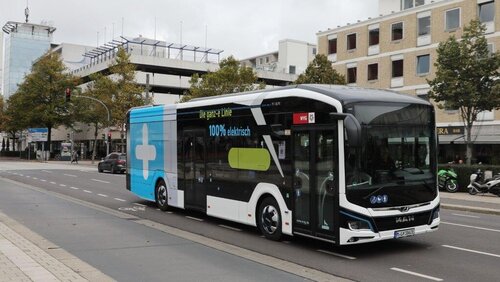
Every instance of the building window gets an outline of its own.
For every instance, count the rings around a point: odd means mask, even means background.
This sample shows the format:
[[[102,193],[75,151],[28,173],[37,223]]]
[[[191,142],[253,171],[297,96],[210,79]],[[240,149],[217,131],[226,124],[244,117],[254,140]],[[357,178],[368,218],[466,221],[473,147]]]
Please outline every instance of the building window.
[[[456,29],[460,27],[460,9],[458,8],[450,10],[449,10],[445,12],[445,19],[446,17],[445,24],[446,24],[445,29],[448,31]]]
[[[352,83],[356,83],[357,73],[357,67],[351,67],[347,68],[347,83],[351,84]]]
[[[424,17],[418,18],[418,36],[422,36],[430,34],[430,29],[431,21],[430,16],[426,16]]]
[[[289,68],[289,74],[295,74],[296,72],[296,66],[292,65],[290,65]]]
[[[493,55],[494,51],[494,47],[493,43],[488,43],[487,46],[488,52],[490,56]]]
[[[263,63],[263,58],[259,58],[259,64],[262,65]]]
[[[330,39],[329,42],[329,54],[336,54],[337,52],[337,38],[333,38],[335,39]]]
[[[391,25],[392,33],[392,41],[400,40],[403,39],[403,22],[398,22],[400,23],[395,23]]]
[[[396,60],[392,61],[392,78],[401,77],[403,76],[403,61],[402,59],[400,60]]]
[[[265,59],[266,63],[269,63],[269,57],[266,57]]]
[[[369,46],[378,45],[379,43],[379,28],[374,29],[370,30],[369,31]]]
[[[354,34],[348,34],[347,37],[347,50],[352,50],[356,49],[356,33],[352,33]]]
[[[369,64],[368,67],[368,80],[377,80],[378,78],[378,64],[376,63],[374,64]]]
[[[315,55],[316,55],[317,50],[315,49],[317,48],[312,48],[312,54]]]
[[[479,19],[481,23],[492,22],[494,21],[495,15],[495,10],[494,1],[490,1],[492,2],[487,2],[479,4]]]
[[[423,55],[421,56],[417,56],[417,75],[424,75],[429,73],[430,65],[430,55]]]
[[[425,0],[402,0],[401,3],[402,10],[404,10],[419,6],[425,4]]]

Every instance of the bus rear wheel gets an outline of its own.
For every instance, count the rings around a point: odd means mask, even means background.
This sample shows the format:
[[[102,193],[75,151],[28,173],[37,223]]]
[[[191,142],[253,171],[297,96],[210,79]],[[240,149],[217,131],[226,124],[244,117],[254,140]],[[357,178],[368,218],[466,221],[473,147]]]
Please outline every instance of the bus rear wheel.
[[[282,224],[281,213],[278,205],[275,199],[271,197],[268,197],[263,200],[259,206],[258,212],[257,223],[259,229],[264,236],[268,239],[277,241],[281,239],[282,235]]]
[[[155,200],[157,205],[159,209],[163,211],[167,211],[169,209],[168,202],[168,194],[166,186],[164,181],[160,180],[156,185],[155,190]]]

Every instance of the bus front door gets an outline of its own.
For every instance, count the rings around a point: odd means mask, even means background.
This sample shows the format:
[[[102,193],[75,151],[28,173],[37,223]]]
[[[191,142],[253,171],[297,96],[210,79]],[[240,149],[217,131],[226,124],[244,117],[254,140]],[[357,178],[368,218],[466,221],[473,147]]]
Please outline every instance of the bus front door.
[[[293,130],[294,166],[294,179],[293,183],[294,189],[294,208],[293,219],[294,232],[303,235],[317,237],[337,242],[336,237],[338,227],[338,223],[334,220],[338,205],[338,197],[336,188],[338,184],[338,171],[337,167],[338,157],[338,144],[337,129],[331,127],[325,128],[317,127],[312,129],[308,127],[298,127]]]
[[[206,211],[206,189],[205,185],[206,171],[205,163],[206,151],[204,133],[199,131],[192,131],[184,132],[183,138],[184,144],[184,157],[185,189],[184,193],[185,203],[185,207],[202,211]]]

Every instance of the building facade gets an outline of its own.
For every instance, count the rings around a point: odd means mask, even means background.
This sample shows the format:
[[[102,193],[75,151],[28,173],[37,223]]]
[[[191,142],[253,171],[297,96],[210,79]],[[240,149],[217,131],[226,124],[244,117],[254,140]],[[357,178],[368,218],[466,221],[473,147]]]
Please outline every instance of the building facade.
[[[4,42],[3,73],[3,87],[2,93],[5,101],[17,91],[18,86],[24,79],[25,75],[31,71],[32,63],[42,55],[48,51],[51,47],[52,35],[56,28],[50,26],[9,21],[4,25],[2,30],[5,34]]]
[[[474,19],[479,19],[486,27],[486,35],[489,49],[494,53],[500,46],[500,0],[443,0],[439,1],[399,0],[379,0],[380,16],[353,24],[317,33],[319,53],[327,55],[335,69],[346,76],[348,84],[354,86],[389,89],[425,98],[430,88],[426,81],[435,77],[434,63],[437,57],[436,49],[439,43],[446,40],[452,35],[461,38],[464,26]],[[472,131],[476,146],[472,162],[500,163],[500,159],[493,159],[500,154],[500,110],[481,113]],[[458,111],[437,110],[436,118],[440,135],[440,161],[444,162],[465,157],[464,125],[459,116]]]

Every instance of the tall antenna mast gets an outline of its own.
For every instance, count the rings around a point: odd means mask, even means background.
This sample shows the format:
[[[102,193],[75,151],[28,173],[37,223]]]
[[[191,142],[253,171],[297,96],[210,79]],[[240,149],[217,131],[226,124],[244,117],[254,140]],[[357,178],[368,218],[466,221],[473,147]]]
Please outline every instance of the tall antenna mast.
[[[25,14],[26,20],[25,20],[27,24],[28,22],[29,14],[28,1],[29,0],[25,1],[27,2],[26,7],[24,12]]]

